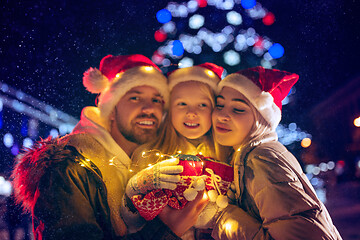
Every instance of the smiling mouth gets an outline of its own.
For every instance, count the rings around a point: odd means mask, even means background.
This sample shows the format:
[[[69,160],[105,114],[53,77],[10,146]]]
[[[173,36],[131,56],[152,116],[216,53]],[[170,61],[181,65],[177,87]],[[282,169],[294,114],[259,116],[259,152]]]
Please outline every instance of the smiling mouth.
[[[184,125],[189,128],[196,128],[201,124],[195,123],[189,123],[185,122]]]
[[[155,125],[155,121],[151,120],[144,120],[137,122],[138,125],[145,128],[153,128]]]
[[[216,126],[216,131],[220,133],[226,133],[232,131],[230,129],[221,127],[220,126]]]

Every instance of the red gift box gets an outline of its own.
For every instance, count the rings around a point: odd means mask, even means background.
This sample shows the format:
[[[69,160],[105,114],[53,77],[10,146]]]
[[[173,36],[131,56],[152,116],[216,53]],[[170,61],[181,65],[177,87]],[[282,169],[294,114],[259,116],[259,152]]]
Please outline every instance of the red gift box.
[[[179,165],[183,165],[184,169],[180,176],[180,182],[178,182],[175,190],[161,189],[154,190],[144,196],[142,195],[136,195],[131,198],[134,205],[137,209],[142,217],[147,220],[151,220],[159,214],[166,205],[176,209],[182,209],[188,201],[184,196],[184,191],[188,189],[194,180],[195,175],[196,176],[206,175],[205,184],[206,190],[220,190],[221,195],[226,195],[227,190],[228,190],[233,179],[233,169],[230,165],[217,161],[213,159],[204,157],[200,155],[195,156],[193,155],[188,155],[178,154],[173,156],[179,159]]]

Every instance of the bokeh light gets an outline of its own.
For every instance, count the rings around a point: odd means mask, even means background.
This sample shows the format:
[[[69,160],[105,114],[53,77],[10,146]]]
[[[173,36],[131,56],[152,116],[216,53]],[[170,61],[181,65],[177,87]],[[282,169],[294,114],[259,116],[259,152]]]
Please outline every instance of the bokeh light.
[[[234,11],[229,11],[231,12],[228,12],[226,16],[227,20],[228,23],[233,25],[237,25],[236,26],[241,24],[242,22],[242,17],[238,12]]]
[[[275,21],[275,16],[272,12],[268,12],[263,18],[262,20],[264,24],[265,25],[269,26],[272,25]]]
[[[182,43],[180,43],[182,42],[178,40],[174,40],[172,50],[173,55],[178,56],[182,56],[184,52],[184,48]]]
[[[304,148],[306,148],[310,146],[311,144],[311,139],[309,138],[304,138],[301,142],[301,146]]]
[[[276,43],[272,45],[269,49],[269,53],[271,56],[271,57],[275,59],[280,58],[284,55],[284,49],[282,45],[278,43]]]
[[[198,4],[199,7],[202,8],[206,7],[207,5],[207,0],[196,0]]]
[[[240,63],[241,59],[239,53],[237,53],[237,52],[233,50],[230,50],[224,53],[224,62],[230,66],[234,66]]]
[[[360,127],[360,117],[359,117],[355,119],[354,120],[354,124],[356,127]]]
[[[167,35],[164,31],[160,30],[157,30],[156,32],[155,30],[154,37],[157,42],[162,42],[166,40],[167,39]]]
[[[165,9],[162,9],[158,11],[156,15],[157,20],[161,23],[166,23],[170,21],[172,17],[171,12],[169,10]]]
[[[193,16],[189,18],[189,27],[192,29],[198,29],[204,25],[205,19],[202,15],[196,14],[194,15]]]
[[[256,3],[256,1],[254,0],[242,0],[241,3],[241,5],[244,6],[242,7],[246,9],[250,9],[254,7],[255,7]]]

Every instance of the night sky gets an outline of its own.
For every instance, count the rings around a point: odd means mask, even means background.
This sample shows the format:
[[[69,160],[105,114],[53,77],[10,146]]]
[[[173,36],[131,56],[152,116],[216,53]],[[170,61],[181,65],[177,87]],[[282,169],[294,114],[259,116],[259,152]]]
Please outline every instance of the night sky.
[[[140,53],[150,58],[154,52],[161,44],[154,40],[153,34],[162,25],[156,21],[156,12],[166,6],[169,1],[75,1],[17,1],[9,0],[1,2],[1,38],[0,53],[1,81],[78,118],[83,107],[94,104],[95,95],[86,92],[82,84],[82,73],[90,67],[98,67],[101,58],[109,54],[117,55]],[[351,80],[358,76],[359,36],[358,4],[352,1],[307,0],[303,1],[293,0],[265,0],[259,2],[267,9],[275,14],[276,22],[271,26],[264,26],[260,21],[252,25],[258,33],[269,37],[275,42],[279,42],[285,47],[285,55],[279,61],[279,69],[300,74],[300,79],[296,86],[296,100],[292,107],[284,107],[284,121],[297,121],[302,129],[307,130],[307,114],[314,106]],[[222,29],[224,20],[223,15],[209,6],[203,13],[210,15],[212,27]],[[231,69],[221,61],[221,53],[203,52],[204,56],[213,55],[214,63],[225,66],[230,73],[247,66],[242,65]],[[200,64],[203,58],[200,56],[194,64]]]

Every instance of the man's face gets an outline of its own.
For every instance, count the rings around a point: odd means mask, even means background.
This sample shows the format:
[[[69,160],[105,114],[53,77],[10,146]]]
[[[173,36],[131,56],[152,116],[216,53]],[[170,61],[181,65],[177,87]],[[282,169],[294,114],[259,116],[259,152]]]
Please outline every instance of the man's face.
[[[115,108],[114,119],[117,130],[129,141],[139,144],[145,143],[153,139],[157,136],[157,131],[160,125],[163,113],[163,99],[155,88],[146,85],[135,87],[128,91],[119,101]]]

